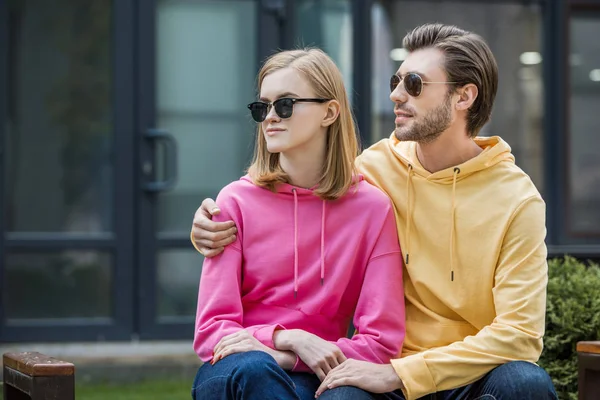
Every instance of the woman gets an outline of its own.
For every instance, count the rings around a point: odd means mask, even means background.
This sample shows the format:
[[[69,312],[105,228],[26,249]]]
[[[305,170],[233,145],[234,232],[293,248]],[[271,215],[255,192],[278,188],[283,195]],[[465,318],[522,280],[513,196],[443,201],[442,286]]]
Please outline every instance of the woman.
[[[280,52],[270,57],[259,72],[258,85],[261,99],[248,106],[258,126],[254,159],[246,176],[224,188],[216,199],[222,213],[215,220],[234,220],[238,230],[236,240],[219,255],[204,261],[200,283],[194,349],[205,363],[197,373],[192,394],[195,399],[313,399],[317,388],[328,372],[350,358],[385,364],[400,352],[404,336],[404,306],[402,284],[402,262],[393,211],[389,198],[355,174],[353,163],[358,151],[358,143],[348,100],[340,71],[325,53],[316,48]],[[353,314],[356,332],[352,339],[345,338]],[[324,393],[321,397],[326,398],[338,391],[359,389],[338,388]]]

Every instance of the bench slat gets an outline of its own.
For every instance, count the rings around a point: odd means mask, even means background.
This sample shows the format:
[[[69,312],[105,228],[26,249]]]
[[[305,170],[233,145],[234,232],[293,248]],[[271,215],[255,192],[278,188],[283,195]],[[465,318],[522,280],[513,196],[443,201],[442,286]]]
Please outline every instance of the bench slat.
[[[27,375],[32,376],[68,376],[74,374],[74,366],[73,364],[50,357],[37,352],[26,352],[22,353],[5,353],[3,356],[3,360],[4,366],[8,367]]]
[[[577,352],[589,353],[596,354],[600,354],[600,341],[583,341],[577,343]]]

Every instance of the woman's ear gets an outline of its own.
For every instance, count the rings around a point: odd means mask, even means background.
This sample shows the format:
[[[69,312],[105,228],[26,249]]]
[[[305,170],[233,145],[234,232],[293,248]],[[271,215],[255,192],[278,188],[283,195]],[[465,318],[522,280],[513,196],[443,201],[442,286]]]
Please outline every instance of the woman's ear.
[[[338,101],[336,100],[330,100],[327,105],[327,108],[326,113],[321,125],[323,127],[327,127],[334,123],[338,117],[340,112],[340,105]]]
[[[472,105],[476,99],[478,95],[478,89],[476,85],[472,84],[468,84],[458,89],[458,93],[460,97],[458,102],[456,104],[456,109],[460,111],[465,111],[469,109]]]

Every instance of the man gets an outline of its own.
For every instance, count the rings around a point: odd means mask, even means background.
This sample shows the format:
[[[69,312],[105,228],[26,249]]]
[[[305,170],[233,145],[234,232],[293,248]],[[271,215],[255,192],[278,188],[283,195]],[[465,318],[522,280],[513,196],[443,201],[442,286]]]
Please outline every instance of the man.
[[[317,393],[339,386],[355,386],[371,393],[386,393],[397,398],[414,399],[433,393],[440,399],[476,398],[513,399],[556,399],[556,394],[549,376],[535,364],[542,351],[545,320],[547,269],[545,239],[545,204],[529,177],[515,165],[509,146],[499,137],[482,138],[476,136],[490,117],[498,83],[497,65],[489,48],[481,37],[453,26],[428,24],[416,28],[405,37],[402,45],[410,52],[390,82],[396,117],[394,135],[368,148],[357,160],[358,170],[371,182],[387,193],[394,203],[405,265],[406,337],[401,357],[384,366],[349,359],[328,373]],[[196,247],[208,257],[218,254],[232,239],[234,226],[210,222],[211,211],[217,212],[215,203],[207,198],[195,216],[192,237]]]

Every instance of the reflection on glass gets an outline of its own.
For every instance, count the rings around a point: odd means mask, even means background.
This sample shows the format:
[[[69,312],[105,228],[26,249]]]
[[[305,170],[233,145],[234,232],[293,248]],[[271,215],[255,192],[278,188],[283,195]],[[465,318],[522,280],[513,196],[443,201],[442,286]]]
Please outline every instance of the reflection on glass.
[[[2,290],[5,316],[8,320],[41,319],[111,317],[112,258],[110,254],[94,251],[74,251],[27,253],[11,253],[6,256],[4,282]]]
[[[215,197],[221,188],[242,176],[249,162],[253,147],[255,127],[245,106],[255,98],[256,50],[256,3],[247,1],[182,1],[162,0],[157,3],[157,104],[158,126],[169,131],[178,143],[179,180],[174,190],[161,194],[159,200],[159,232],[189,234],[191,218],[204,197]],[[160,164],[156,170],[163,170]]]
[[[541,10],[539,6],[531,4],[498,3],[412,0],[405,1],[379,0],[372,7],[373,44],[372,129],[371,142],[390,136],[394,128],[393,104],[389,99],[389,77],[399,68],[406,53],[402,47],[402,39],[407,32],[419,25],[433,21],[455,25],[481,35],[491,47],[498,64],[500,82],[491,120],[480,132],[481,136],[499,135],[510,144],[518,165],[529,174],[539,190],[543,192],[543,150],[542,146],[543,92],[541,61]],[[531,53],[523,58],[523,53]]]
[[[352,102],[352,78],[353,74],[352,61],[352,31],[351,2],[347,0],[296,0],[296,42],[293,47],[306,46],[319,47],[330,55],[342,72],[348,95]]]
[[[112,14],[111,2],[103,0],[90,0],[76,6],[69,0],[45,1],[9,1],[8,49],[9,53],[8,80],[9,84],[6,135],[6,226],[9,231],[38,231],[99,232],[112,230],[112,200],[113,186],[111,153],[113,149],[112,136],[110,31]]]
[[[177,317],[186,316],[195,317],[196,311],[199,282],[203,257],[190,246],[191,250],[187,249],[177,249],[161,251],[158,256],[157,270],[158,317]]]
[[[570,145],[570,169],[569,173],[570,189],[570,219],[568,223],[573,233],[600,235],[600,137],[597,130],[600,125],[600,43],[596,38],[600,37],[600,14],[592,15],[576,16],[571,18],[570,29],[570,92],[570,125],[569,129]]]

